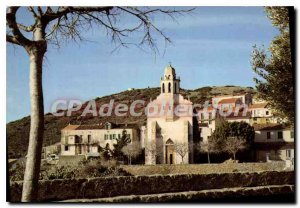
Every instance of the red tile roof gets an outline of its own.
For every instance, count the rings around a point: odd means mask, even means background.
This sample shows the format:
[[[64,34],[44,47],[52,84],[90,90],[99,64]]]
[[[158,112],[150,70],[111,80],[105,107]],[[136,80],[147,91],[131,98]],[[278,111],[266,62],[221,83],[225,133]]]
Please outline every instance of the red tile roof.
[[[90,130],[101,129],[105,129],[105,124],[101,123],[102,124],[92,124],[76,125],[69,125],[62,129],[63,130]],[[134,124],[126,124],[128,125],[122,124],[113,124],[111,128],[112,129],[129,129],[138,128],[138,126]]]
[[[267,103],[255,103],[257,104],[253,104],[249,107],[252,109],[257,108],[267,108],[265,107],[269,104]]]
[[[222,100],[217,103],[219,104],[225,104],[236,103],[237,100],[239,100],[239,98],[230,98],[226,99],[222,99]]]
[[[75,130],[81,125],[70,125],[69,123],[69,125],[62,129],[63,130]]]
[[[274,123],[270,123],[268,124],[253,124],[254,130],[258,130],[256,131],[263,130],[276,130],[285,129],[286,127],[281,124]]]

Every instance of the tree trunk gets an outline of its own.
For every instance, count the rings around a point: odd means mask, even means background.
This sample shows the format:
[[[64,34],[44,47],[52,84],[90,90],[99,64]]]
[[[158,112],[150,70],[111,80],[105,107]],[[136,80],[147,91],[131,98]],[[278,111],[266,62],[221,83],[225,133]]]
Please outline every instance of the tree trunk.
[[[43,100],[42,77],[42,67],[44,55],[47,49],[47,44],[43,37],[44,34],[42,28],[37,28],[34,33],[34,38],[35,42],[30,47],[26,49],[29,55],[30,61],[30,76],[29,81],[30,91],[31,113],[30,133],[29,138],[29,143],[27,155],[22,194],[21,202],[29,202],[37,200],[38,188],[39,172],[40,174],[41,156],[43,139],[44,123],[44,109]]]
[[[210,155],[208,151],[207,156],[208,162],[210,165]]]

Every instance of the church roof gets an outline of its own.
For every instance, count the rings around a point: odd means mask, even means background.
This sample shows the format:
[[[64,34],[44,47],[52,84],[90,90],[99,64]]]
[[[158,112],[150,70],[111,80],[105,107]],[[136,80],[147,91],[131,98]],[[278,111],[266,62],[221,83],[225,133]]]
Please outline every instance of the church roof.
[[[172,75],[174,78],[176,75],[175,70],[176,69],[172,67],[170,63],[165,69],[165,76],[170,75]]]

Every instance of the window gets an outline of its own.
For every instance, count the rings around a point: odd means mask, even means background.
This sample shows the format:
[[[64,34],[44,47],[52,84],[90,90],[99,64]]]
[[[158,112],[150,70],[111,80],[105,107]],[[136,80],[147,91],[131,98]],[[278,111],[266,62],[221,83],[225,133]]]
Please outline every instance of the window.
[[[116,134],[113,134],[113,139],[117,138],[116,137]]]
[[[267,132],[267,139],[271,139],[271,132]]]
[[[112,140],[112,134],[108,135],[110,136],[110,140]]]
[[[278,139],[283,139],[283,133],[284,132],[280,131],[276,134],[278,134]]]
[[[64,150],[67,151],[69,151],[69,146],[65,146]]]
[[[111,129],[111,123],[107,122],[105,125],[105,129],[107,130]]]
[[[269,111],[266,111],[266,115],[269,115]]]
[[[287,149],[286,152],[286,156],[287,158],[291,158],[291,149]]]
[[[168,83],[168,92],[171,93],[171,83]]]
[[[119,140],[121,137],[121,135],[119,133],[118,136]]]
[[[212,113],[209,113],[209,124],[211,124],[212,123],[211,118],[212,120]]]
[[[294,131],[291,131],[290,133],[291,139],[294,139]]]
[[[75,143],[81,143],[82,139],[81,141],[81,136],[75,135]]]
[[[68,144],[68,137],[66,135],[65,140],[65,144]]]
[[[91,135],[88,135],[88,143],[92,142],[91,141]]]
[[[162,87],[162,93],[165,93],[165,86],[163,82]]]

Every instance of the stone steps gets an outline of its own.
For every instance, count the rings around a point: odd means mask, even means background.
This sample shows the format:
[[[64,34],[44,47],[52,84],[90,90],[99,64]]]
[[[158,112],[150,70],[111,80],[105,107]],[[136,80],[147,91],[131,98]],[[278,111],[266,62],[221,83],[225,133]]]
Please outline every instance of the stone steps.
[[[65,200],[61,202],[85,202],[90,203],[94,202],[103,203],[117,203],[140,202],[142,203],[147,202],[153,203],[158,202],[231,202],[248,201],[253,203],[262,202],[295,202],[294,189],[294,185],[271,185],[267,186],[247,187],[226,188],[196,191],[179,192],[169,193],[152,194],[144,195],[136,195],[122,196],[102,198],[86,199],[75,199]]]

